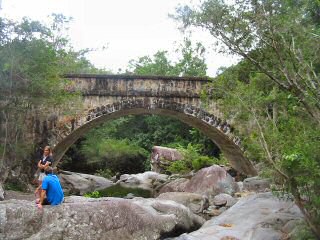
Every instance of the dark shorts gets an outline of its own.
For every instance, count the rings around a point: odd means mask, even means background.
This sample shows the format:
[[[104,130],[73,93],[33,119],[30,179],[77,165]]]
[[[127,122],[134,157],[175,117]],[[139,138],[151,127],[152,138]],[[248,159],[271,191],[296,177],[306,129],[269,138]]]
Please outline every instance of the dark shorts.
[[[50,205],[50,204],[47,199],[48,198],[44,198],[42,205]]]

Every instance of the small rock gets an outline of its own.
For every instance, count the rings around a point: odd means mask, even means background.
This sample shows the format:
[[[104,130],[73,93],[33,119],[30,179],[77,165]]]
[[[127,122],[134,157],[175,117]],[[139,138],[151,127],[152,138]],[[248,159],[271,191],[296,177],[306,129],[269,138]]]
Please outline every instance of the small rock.
[[[128,193],[124,198],[125,199],[131,199],[135,197],[136,196],[132,193]]]
[[[216,195],[213,199],[212,204],[213,202],[213,205],[220,207],[224,206],[229,207],[233,206],[237,201],[237,200],[233,198],[233,197],[228,194],[221,193],[221,194]]]

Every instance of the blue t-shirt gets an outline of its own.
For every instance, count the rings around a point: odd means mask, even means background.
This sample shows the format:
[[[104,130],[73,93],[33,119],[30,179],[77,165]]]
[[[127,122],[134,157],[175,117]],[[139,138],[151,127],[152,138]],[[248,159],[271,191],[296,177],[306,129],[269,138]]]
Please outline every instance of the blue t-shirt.
[[[51,206],[52,205],[57,205],[61,203],[62,203],[64,196],[62,188],[59,180],[57,176],[52,174],[47,174],[47,175],[43,180],[42,185],[42,189],[45,190],[46,190],[46,195],[47,199]]]

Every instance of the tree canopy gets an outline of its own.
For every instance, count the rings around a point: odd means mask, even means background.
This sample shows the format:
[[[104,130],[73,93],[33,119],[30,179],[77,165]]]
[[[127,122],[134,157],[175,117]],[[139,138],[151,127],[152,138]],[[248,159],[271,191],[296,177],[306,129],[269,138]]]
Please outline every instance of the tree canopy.
[[[178,8],[175,18],[182,23],[185,28],[192,27],[200,27],[209,31],[213,37],[217,39],[222,51],[241,56],[242,60],[239,64],[223,71],[208,87],[209,91],[204,96],[216,101],[229,119],[233,119],[244,140],[246,152],[250,159],[264,162],[268,168],[269,174],[277,185],[276,189],[291,193],[296,203],[300,208],[313,232],[320,238],[320,201],[319,194],[320,184],[319,180],[320,172],[319,144],[320,128],[320,87],[319,72],[320,30],[319,25],[320,1],[278,0],[238,0],[234,1],[212,0],[206,0],[196,7],[184,6]]]
[[[0,178],[7,178],[10,167],[21,165],[35,164],[28,161],[20,161],[27,157],[25,152],[32,152],[33,146],[41,141],[41,139],[37,139],[26,129],[31,128],[35,117],[48,117],[51,112],[58,111],[72,113],[72,106],[76,104],[79,99],[78,94],[71,94],[66,91],[67,81],[62,78],[63,74],[69,72],[95,71],[96,69],[85,59],[84,55],[86,51],[74,51],[70,45],[67,37],[63,35],[63,31],[69,19],[61,15],[53,14],[51,20],[51,24],[45,25],[39,22],[25,18],[20,22],[15,22],[4,18],[0,18],[0,132],[0,171],[4,174],[1,174]],[[31,169],[27,165],[24,169]]]

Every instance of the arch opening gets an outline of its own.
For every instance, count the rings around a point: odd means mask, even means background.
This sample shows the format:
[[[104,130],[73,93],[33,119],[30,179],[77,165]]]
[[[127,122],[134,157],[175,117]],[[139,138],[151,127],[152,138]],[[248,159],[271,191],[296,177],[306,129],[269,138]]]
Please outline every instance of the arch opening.
[[[215,143],[234,169],[246,175],[255,176],[257,173],[251,162],[245,157],[241,148],[237,137],[233,136],[230,125],[211,114],[199,108],[194,107],[190,105],[167,101],[162,101],[147,103],[142,100],[138,101],[132,101],[127,100],[98,107],[89,111],[85,117],[84,121],[80,122],[79,126],[73,129],[73,131],[60,141],[54,148],[56,163],[57,164],[70,146],[75,143],[78,138],[83,135],[91,129],[105,122],[129,115],[137,115],[152,114],[173,117],[183,122],[192,127],[196,128]]]

